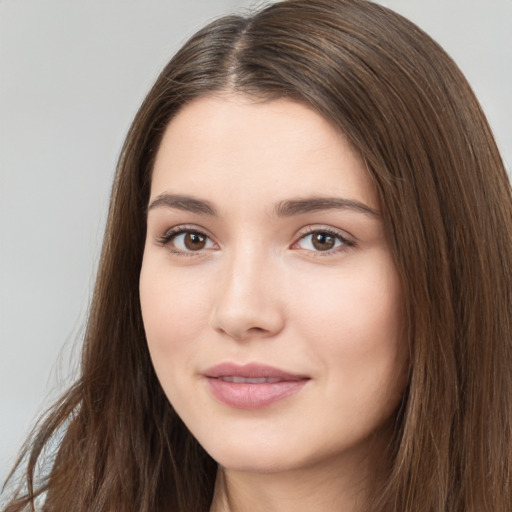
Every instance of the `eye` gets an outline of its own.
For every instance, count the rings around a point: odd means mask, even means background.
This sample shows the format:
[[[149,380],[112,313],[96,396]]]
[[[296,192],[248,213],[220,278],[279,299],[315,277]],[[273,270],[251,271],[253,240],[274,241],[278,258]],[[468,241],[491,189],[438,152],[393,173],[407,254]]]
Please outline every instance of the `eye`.
[[[330,230],[322,229],[316,229],[305,234],[294,244],[294,248],[304,249],[309,251],[329,253],[330,252],[338,252],[338,250],[342,250],[355,245],[354,243],[343,236],[339,233]]]
[[[160,245],[167,246],[172,252],[180,254],[183,253],[193,253],[214,248],[215,246],[214,242],[204,233],[193,229],[180,228],[176,228],[167,233],[162,237],[159,240]]]

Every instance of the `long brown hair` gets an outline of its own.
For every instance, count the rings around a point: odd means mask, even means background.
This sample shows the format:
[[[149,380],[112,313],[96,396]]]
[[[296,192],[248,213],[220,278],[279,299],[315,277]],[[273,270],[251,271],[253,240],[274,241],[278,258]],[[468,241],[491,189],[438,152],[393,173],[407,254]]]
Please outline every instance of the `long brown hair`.
[[[49,412],[23,453],[27,466],[24,481],[7,506],[6,512],[20,511],[34,506],[39,495],[47,512],[164,511],[203,512],[209,509],[217,466],[188,432],[163,394],[148,356],[139,303],[138,282],[145,236],[145,216],[153,160],[165,127],[184,103],[213,91],[232,90],[260,98],[288,97],[308,104],[342,129],[366,161],[381,198],[385,228],[403,286],[405,301],[405,329],[410,348],[410,376],[390,447],[390,469],[384,487],[375,491],[371,512],[507,512],[512,504],[512,205],[510,183],[484,115],[462,73],[440,47],[412,23],[382,7],[363,0],[287,0],[269,6],[249,17],[230,16],[214,22],[193,36],[165,68],[139,110],[125,142],[115,180],[100,265],[84,343],[80,379]],[[37,462],[47,456],[48,467],[36,472]],[[56,446],[53,458],[47,447]]]

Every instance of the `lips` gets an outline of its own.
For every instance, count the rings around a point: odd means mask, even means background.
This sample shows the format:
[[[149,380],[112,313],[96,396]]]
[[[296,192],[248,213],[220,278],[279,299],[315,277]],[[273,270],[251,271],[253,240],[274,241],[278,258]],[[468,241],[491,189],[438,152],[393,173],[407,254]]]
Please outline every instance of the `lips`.
[[[245,365],[239,365],[231,363],[224,363],[208,369],[204,374],[208,383],[210,390],[215,398],[226,405],[240,409],[257,409],[265,407],[289,397],[300,391],[311,378],[305,375],[290,373],[274,367],[253,363]]]
[[[243,383],[261,384],[264,383],[273,383],[280,382],[281,379],[277,378],[267,377],[255,378],[236,376],[224,376],[220,377],[217,377],[221,380],[238,384]]]

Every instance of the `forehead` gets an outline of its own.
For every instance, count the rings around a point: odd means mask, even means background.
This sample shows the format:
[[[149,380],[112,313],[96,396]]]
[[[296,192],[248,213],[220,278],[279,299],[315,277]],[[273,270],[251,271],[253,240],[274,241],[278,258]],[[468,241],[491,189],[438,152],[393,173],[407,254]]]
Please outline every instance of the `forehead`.
[[[199,189],[200,193],[218,193],[232,199],[243,197],[247,199],[256,192],[269,197],[281,195],[330,195],[355,196],[375,207],[378,203],[375,189],[363,160],[340,130],[307,105],[289,100],[256,101],[243,95],[227,95],[201,97],[184,106],[167,127],[156,157],[152,180],[152,197],[164,192],[187,193]]]

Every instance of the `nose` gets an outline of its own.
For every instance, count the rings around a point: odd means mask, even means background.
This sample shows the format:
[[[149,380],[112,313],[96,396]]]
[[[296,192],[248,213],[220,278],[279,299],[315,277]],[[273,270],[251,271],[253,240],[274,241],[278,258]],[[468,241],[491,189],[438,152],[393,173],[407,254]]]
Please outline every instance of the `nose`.
[[[282,292],[279,286],[279,271],[277,265],[262,255],[258,255],[253,251],[244,251],[240,254],[233,255],[223,269],[211,315],[211,326],[216,330],[238,341],[248,340],[254,338],[266,338],[274,336],[283,329],[285,322],[285,316]]]

